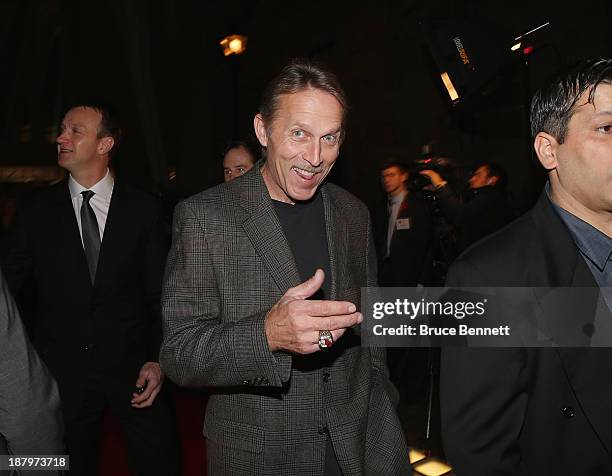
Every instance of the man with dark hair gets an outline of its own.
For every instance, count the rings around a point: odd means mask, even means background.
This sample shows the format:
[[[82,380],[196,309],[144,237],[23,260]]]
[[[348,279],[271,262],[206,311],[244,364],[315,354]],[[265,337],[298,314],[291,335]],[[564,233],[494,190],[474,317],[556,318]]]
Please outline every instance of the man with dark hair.
[[[228,182],[187,199],[176,208],[172,249],[169,256],[163,295],[164,338],[160,356],[162,367],[174,381],[185,386],[206,387],[211,391],[203,430],[206,437],[209,474],[273,474],[310,475],[371,474],[400,475],[410,474],[407,448],[390,394],[393,390],[388,380],[383,349],[366,348],[360,345],[360,288],[376,284],[376,260],[367,208],[351,194],[324,180],[337,159],[344,132],[346,100],[336,77],[320,65],[303,60],[290,62],[269,85],[253,125],[266,156],[238,181]]]
[[[522,322],[552,322],[570,331],[576,343],[590,338],[591,345],[605,335],[611,315],[612,258],[612,59],[585,61],[556,78],[533,97],[531,115],[535,151],[550,180],[534,208],[502,231],[487,238],[460,257],[451,268],[447,284],[453,286],[509,286],[532,287],[533,291],[512,304],[523,313],[520,317]],[[501,475],[612,474],[612,365],[611,348],[558,348],[471,349],[447,348],[442,351],[441,382],[441,413],[446,452],[458,476]],[[547,302],[545,288],[556,287],[582,288],[586,297],[577,302],[570,299],[573,293],[563,290],[552,303]]]
[[[228,182],[242,175],[252,168],[256,161],[259,155],[257,151],[249,142],[243,141],[231,141],[226,147],[223,154],[223,161],[224,181]]]
[[[57,140],[58,164],[69,172],[67,180],[37,192],[23,204],[17,219],[15,240],[7,270],[15,289],[20,289],[31,277],[34,287],[36,314],[33,326],[33,342],[57,381],[63,405],[67,445],[70,456],[71,474],[86,475],[96,474],[99,458],[99,447],[104,413],[109,407],[124,426],[130,466],[135,475],[178,475],[180,471],[178,442],[171,398],[163,384],[164,376],[157,361],[161,338],[160,291],[167,246],[161,226],[159,206],[153,198],[114,180],[108,169],[111,153],[120,134],[109,112],[89,103],[70,108],[63,118]]]
[[[445,218],[457,228],[457,251],[462,251],[477,241],[508,224],[514,217],[514,213],[508,201],[505,188],[507,180],[505,171],[502,167],[491,162],[486,162],[478,166],[474,171],[469,180],[470,193],[466,201],[462,201],[449,186],[447,181],[437,172],[433,170],[424,170],[419,173],[429,178],[433,187],[435,198]]]
[[[405,164],[395,159],[389,159],[382,165],[380,173],[381,183],[386,196],[385,204],[376,215],[375,235],[379,260],[379,285],[384,286],[415,286],[419,284],[429,284],[431,269],[431,256],[430,249],[432,230],[431,216],[427,204],[408,190],[409,169]]]

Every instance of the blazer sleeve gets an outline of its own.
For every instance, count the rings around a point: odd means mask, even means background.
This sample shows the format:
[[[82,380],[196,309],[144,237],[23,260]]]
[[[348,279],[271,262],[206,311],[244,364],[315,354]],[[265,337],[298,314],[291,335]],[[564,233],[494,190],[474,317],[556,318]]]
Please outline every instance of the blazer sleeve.
[[[519,438],[527,407],[527,383],[525,379],[526,354],[524,349],[514,348],[475,348],[447,347],[441,351],[440,396],[442,431],[445,452],[457,476],[515,476],[524,475],[521,465]],[[450,270],[446,286],[475,286],[483,281],[476,269],[461,259]]]
[[[0,454],[63,454],[63,426],[60,408],[60,398],[56,383],[28,339],[15,304],[9,292],[2,274],[0,274],[0,448]]]
[[[394,404],[397,405],[399,401],[399,394],[396,388],[390,381],[386,357],[386,348],[380,347],[369,347],[370,352],[373,374],[376,380],[382,384]],[[373,237],[372,229],[369,217],[368,218],[367,230],[366,265],[366,283],[368,287],[373,287],[378,286],[376,247]]]
[[[176,207],[173,229],[173,242],[166,266],[166,273],[162,295],[163,338],[159,361],[167,375],[179,385],[192,386],[227,386],[250,385],[269,387],[280,387],[289,379],[292,359],[288,353],[269,351],[264,325],[267,309],[233,322],[224,321],[220,313],[220,294],[205,233],[205,224],[200,222],[186,201]]]

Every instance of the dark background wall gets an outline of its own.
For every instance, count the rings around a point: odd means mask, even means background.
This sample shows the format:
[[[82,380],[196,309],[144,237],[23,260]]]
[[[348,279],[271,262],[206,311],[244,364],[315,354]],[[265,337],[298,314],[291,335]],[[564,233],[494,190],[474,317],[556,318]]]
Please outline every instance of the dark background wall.
[[[511,190],[521,209],[528,205],[539,182],[533,181],[529,142],[526,136],[525,106],[532,91],[553,71],[580,58],[612,55],[612,1],[586,0],[578,3],[518,0],[514,1],[402,0],[352,2],[328,1],[295,2],[234,0],[230,2],[117,0],[3,0],[0,4],[0,62],[2,66],[0,106],[0,165],[52,165],[55,161],[54,134],[64,108],[75,98],[96,96],[116,104],[121,111],[127,135],[115,164],[119,176],[153,191],[164,192],[168,187],[168,169],[175,168],[180,195],[196,192],[221,181],[220,154],[226,140],[252,135],[252,122],[264,84],[293,56],[312,56],[331,64],[342,80],[352,103],[348,135],[331,178],[370,203],[378,196],[377,166],[391,154],[410,161],[420,157],[424,145],[466,167],[486,158],[498,161],[509,170]],[[499,71],[497,85],[483,97],[481,91],[457,107],[451,107],[428,48],[423,22],[465,23],[467,30],[483,36],[475,45],[498,52],[507,63]],[[248,35],[248,49],[243,56],[224,57],[217,42],[230,32]],[[551,25],[531,37],[535,50],[528,56],[508,53],[514,37],[549,20]]]

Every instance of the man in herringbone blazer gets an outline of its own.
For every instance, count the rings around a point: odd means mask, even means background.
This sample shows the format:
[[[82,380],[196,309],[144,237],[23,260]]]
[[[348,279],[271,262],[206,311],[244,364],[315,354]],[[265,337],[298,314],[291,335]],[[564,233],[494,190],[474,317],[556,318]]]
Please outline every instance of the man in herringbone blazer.
[[[407,448],[394,407],[383,351],[360,346],[360,287],[376,285],[376,260],[367,209],[357,198],[333,184],[320,185],[337,158],[344,131],[345,97],[334,75],[319,65],[297,60],[290,63],[268,87],[253,125],[267,156],[244,176],[191,197],[176,208],[172,248],[168,260],[162,301],[164,335],[159,362],[168,376],[180,385],[209,388],[211,392],[205,420],[209,474],[241,475],[410,474]]]

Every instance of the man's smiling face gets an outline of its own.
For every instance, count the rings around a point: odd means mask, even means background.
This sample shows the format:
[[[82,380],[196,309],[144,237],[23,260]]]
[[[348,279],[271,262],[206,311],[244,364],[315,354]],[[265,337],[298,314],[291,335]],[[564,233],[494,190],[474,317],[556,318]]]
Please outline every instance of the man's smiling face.
[[[307,89],[294,93],[280,96],[276,113],[271,124],[265,124],[261,115],[255,117],[255,131],[260,142],[267,150],[267,159],[261,171],[271,197],[276,200],[290,203],[307,200],[313,197],[318,187],[327,175],[338,157],[342,131],[343,110],[341,105],[333,95],[318,89]]]

